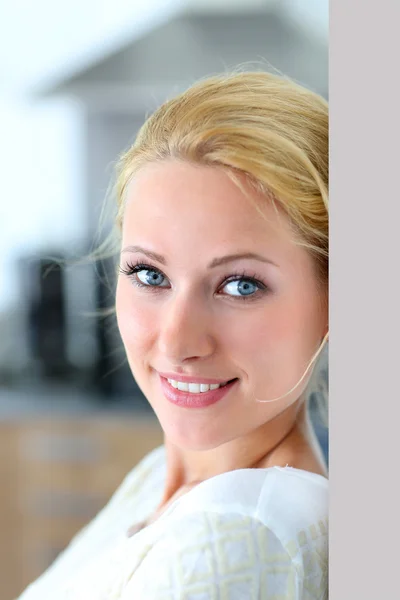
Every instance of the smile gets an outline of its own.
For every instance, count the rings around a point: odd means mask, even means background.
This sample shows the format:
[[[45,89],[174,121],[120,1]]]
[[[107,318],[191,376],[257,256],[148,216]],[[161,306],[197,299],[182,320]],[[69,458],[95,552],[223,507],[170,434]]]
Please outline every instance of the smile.
[[[171,403],[184,408],[204,408],[216,403],[226,397],[234,386],[238,383],[238,379],[236,378],[227,382],[218,384],[209,384],[186,382],[181,382],[160,376],[161,387],[165,397]]]
[[[168,379],[168,382],[176,389],[182,391],[196,394],[203,393],[220,388],[226,386],[228,382],[224,382],[219,384],[208,384],[187,382],[177,381],[172,379]]]

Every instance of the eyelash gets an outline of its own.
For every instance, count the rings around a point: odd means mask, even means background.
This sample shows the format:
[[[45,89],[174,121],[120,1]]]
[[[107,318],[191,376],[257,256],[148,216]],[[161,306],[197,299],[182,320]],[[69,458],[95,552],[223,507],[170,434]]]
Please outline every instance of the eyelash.
[[[134,275],[143,270],[153,271],[166,278],[166,276],[158,269],[148,264],[139,261],[135,264],[127,263],[125,268],[120,267],[119,272],[131,279],[133,284],[138,287],[153,292],[157,292],[161,289],[166,289],[159,286],[153,286],[144,284],[137,279]],[[241,273],[235,273],[223,279],[218,289],[234,281],[244,280],[252,283],[258,286],[260,289],[253,294],[242,296],[230,296],[231,298],[246,301],[252,301],[257,299],[260,293],[267,293],[271,291],[268,286],[257,278],[256,273],[252,277],[243,272]]]

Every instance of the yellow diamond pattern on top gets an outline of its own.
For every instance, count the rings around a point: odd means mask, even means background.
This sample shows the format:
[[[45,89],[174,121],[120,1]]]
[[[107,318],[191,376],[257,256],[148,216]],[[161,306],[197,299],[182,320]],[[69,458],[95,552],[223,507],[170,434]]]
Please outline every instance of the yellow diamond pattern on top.
[[[127,586],[121,600],[141,598],[148,600],[324,600],[326,557],[323,546],[314,548],[311,530],[307,536],[301,535],[288,544],[295,552],[298,559],[294,559],[271,529],[255,519],[234,514],[220,514],[206,511],[184,515],[170,528],[168,534],[153,547],[132,580],[132,586]],[[304,583],[303,594],[298,594]]]

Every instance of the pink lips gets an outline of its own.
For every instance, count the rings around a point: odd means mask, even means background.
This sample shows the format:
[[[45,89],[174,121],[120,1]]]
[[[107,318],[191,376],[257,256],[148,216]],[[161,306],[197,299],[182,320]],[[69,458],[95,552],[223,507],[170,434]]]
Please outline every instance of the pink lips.
[[[161,386],[165,396],[170,402],[178,406],[186,408],[201,408],[209,406],[217,402],[226,396],[226,395],[238,381],[237,379],[220,388],[206,392],[197,393],[191,393],[178,390],[171,385],[166,378],[160,376]]]

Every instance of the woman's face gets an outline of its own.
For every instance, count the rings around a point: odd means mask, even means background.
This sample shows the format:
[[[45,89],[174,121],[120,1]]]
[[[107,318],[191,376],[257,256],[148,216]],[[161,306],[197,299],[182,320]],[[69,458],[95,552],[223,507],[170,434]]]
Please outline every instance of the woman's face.
[[[309,380],[309,375],[292,393],[277,401],[262,403],[255,401],[273,399],[286,394],[300,379],[327,330],[327,311],[319,293],[312,259],[305,249],[296,245],[286,216],[275,211],[269,200],[249,191],[262,208],[268,220],[263,219],[252,204],[222,169],[170,160],[145,166],[133,179],[128,189],[122,235],[121,268],[117,286],[116,305],[118,324],[132,373],[156,414],[168,440],[187,449],[206,450],[248,434],[267,423],[299,399]],[[164,395],[160,372],[180,374],[226,381],[237,378],[236,382],[222,400],[205,408],[188,408],[172,404]],[[142,265],[136,273],[131,272],[137,263]]]

